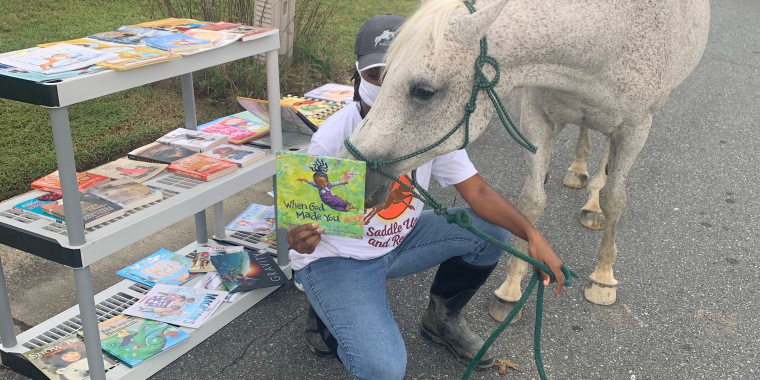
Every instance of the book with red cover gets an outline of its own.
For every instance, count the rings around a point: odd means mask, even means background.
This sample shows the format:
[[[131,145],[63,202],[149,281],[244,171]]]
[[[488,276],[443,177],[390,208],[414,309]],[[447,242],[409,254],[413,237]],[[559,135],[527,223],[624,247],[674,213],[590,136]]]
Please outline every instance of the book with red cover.
[[[238,168],[237,164],[232,162],[222,160],[206,156],[199,153],[193,155],[174,162],[168,166],[167,171],[197,179],[204,181],[210,181],[222,176],[235,172]]]
[[[196,28],[206,30],[221,31],[230,33],[243,34],[241,41],[246,41],[257,38],[276,33],[278,29],[271,27],[255,26],[251,26],[223,21],[207,24]]]
[[[33,189],[52,192],[61,190],[58,170],[52,173],[34,181],[31,185]],[[76,173],[78,185],[78,188],[80,192],[104,180],[110,179],[109,177],[90,173]]]

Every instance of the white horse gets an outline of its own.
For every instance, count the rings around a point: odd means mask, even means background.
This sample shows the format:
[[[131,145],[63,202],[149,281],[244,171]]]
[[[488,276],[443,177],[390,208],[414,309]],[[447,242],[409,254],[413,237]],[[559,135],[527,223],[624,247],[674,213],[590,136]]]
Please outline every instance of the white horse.
[[[617,252],[614,238],[617,223],[626,203],[625,179],[649,132],[653,115],[666,101],[670,93],[696,66],[706,45],[709,26],[709,0],[510,0],[476,1],[477,11],[471,14],[460,0],[429,0],[405,23],[392,44],[387,58],[388,66],[381,93],[368,116],[350,137],[350,142],[369,160],[391,160],[408,155],[434,143],[451,130],[463,116],[475,78],[474,63],[480,52],[479,41],[485,36],[488,42],[488,53],[500,64],[500,80],[495,89],[502,96],[521,88],[521,131],[538,149],[536,154],[526,153],[528,172],[518,203],[519,208],[534,224],[544,210],[546,197],[543,187],[555,138],[566,124],[574,124],[601,132],[608,137],[609,153],[605,155],[606,182],[598,198],[605,221],[603,237],[598,250],[598,263],[585,290],[585,297],[593,303],[607,305],[615,302],[617,282],[612,268]],[[502,321],[512,303],[521,297],[520,281],[528,269],[528,263],[512,258],[508,264],[507,279],[497,291],[490,315]],[[465,128],[460,128],[445,141],[432,149],[408,159],[384,165],[382,169],[396,176],[406,173],[437,156],[460,148],[465,140]],[[391,183],[388,177],[369,170],[366,182],[366,208],[383,203]],[[482,92],[470,120],[470,139],[475,139],[484,131],[495,110]],[[516,248],[527,253],[527,243],[518,239]],[[487,77],[493,77],[495,71],[485,66]],[[344,148],[341,157],[353,156]]]

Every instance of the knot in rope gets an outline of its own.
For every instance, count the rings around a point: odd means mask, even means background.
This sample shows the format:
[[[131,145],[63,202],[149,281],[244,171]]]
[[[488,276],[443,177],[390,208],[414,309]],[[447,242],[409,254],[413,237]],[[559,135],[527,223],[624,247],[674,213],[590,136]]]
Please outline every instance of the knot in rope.
[[[474,87],[480,90],[489,90],[495,88],[500,79],[500,64],[491,56],[482,53],[476,60],[475,63],[476,77]],[[492,67],[495,73],[494,77],[489,81],[483,70],[483,68],[486,64]]]
[[[472,100],[466,104],[465,109],[468,115],[469,114],[473,113],[476,110],[477,106],[474,100],[476,99],[474,99]]]
[[[456,223],[459,227],[463,228],[468,229],[472,226],[472,218],[470,214],[464,209],[458,209],[455,213],[447,215],[447,222],[451,224],[452,223]]]
[[[383,164],[384,163],[380,160],[374,160],[370,161],[367,161],[367,166],[372,170],[376,171],[380,171],[381,168]]]

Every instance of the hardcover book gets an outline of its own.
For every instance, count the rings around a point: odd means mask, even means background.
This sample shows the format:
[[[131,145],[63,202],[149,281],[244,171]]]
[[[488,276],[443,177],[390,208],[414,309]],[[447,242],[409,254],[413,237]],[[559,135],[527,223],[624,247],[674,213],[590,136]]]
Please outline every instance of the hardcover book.
[[[191,336],[175,326],[163,322],[126,315],[119,315],[98,324],[102,349],[105,353],[130,367],[134,367],[143,362],[171,348]]]
[[[166,164],[152,163],[132,160],[125,158],[121,158],[89,170],[88,173],[102,175],[114,179],[129,178],[136,182],[143,182],[161,173],[168,165]]]
[[[198,127],[199,130],[212,133],[219,133],[227,135],[229,143],[240,144],[268,135],[270,131],[268,123],[263,121],[247,111],[223,117],[202,125]]]
[[[232,162],[221,160],[204,155],[199,152],[193,155],[174,162],[167,167],[167,171],[204,181],[211,181],[220,177],[226,175],[236,172],[238,168],[237,164]]]
[[[32,182],[31,187],[34,189],[44,191],[61,191],[61,188],[59,176],[59,172],[57,171],[36,180]],[[90,187],[91,187],[100,182],[109,179],[109,177],[104,176],[87,172],[83,173],[76,173],[79,192],[83,191]]]
[[[102,48],[104,50],[116,53],[118,57],[97,63],[98,66],[102,66],[114,70],[125,70],[181,58],[180,55],[146,47],[136,46],[116,46],[118,47]]]
[[[84,228],[89,228],[106,222],[119,217],[123,215],[125,211],[121,206],[107,200],[85,193],[80,193],[80,203],[82,212],[82,216],[84,224]],[[65,213],[63,199],[40,206],[43,211],[57,217],[65,220]]]
[[[228,290],[222,281],[221,276],[216,272],[206,272],[193,287],[200,289],[215,290],[228,291]],[[242,293],[231,293],[226,296],[225,299],[226,302],[234,302],[240,297]]]
[[[278,151],[276,159],[276,168],[277,224],[279,228],[291,229],[302,224],[317,223],[327,234],[359,239],[363,237],[364,193],[366,167],[364,162],[338,158]]]
[[[240,167],[244,167],[265,157],[266,156],[266,152],[260,150],[252,147],[244,146],[239,146],[227,144],[223,144],[203,153],[203,155],[210,157],[235,163]]]
[[[116,31],[111,31],[98,33],[88,36],[88,38],[110,42],[123,44],[136,45],[140,44],[143,39],[169,35],[173,32],[158,29],[125,25],[120,27]]]
[[[197,153],[191,150],[175,146],[154,142],[134,150],[128,153],[128,158],[133,160],[149,162],[155,163],[170,164],[175,161],[192,155]]]
[[[136,182],[129,178],[116,179],[118,180],[104,181],[88,189],[87,193],[109,201],[121,206],[124,210],[128,210],[143,206],[163,199],[163,195],[161,191],[152,188],[146,185]]]
[[[89,373],[89,367],[87,361],[87,354],[83,340],[74,333],[23,353],[24,356],[46,376],[50,379],[54,380],[67,379],[85,379],[89,377],[83,375]],[[107,356],[103,356],[104,366],[106,370],[110,369],[118,364]]]
[[[354,90],[353,86],[333,83],[328,83],[306,93],[303,97],[314,99],[334,102],[343,103],[353,102]]]
[[[183,33],[197,39],[211,41],[211,46],[204,49],[193,50],[192,53],[194,53],[225,46],[239,40],[242,36],[241,34],[231,33],[221,31],[217,31],[197,29],[189,29]]]
[[[199,28],[209,23],[208,22],[184,18],[167,18],[163,19],[141,23],[133,25],[134,26],[149,28],[162,29],[166,30],[179,31],[195,28]]]
[[[88,38],[79,38],[71,40],[55,42],[39,44],[36,46],[43,47],[47,47],[55,45],[60,43],[64,43],[97,50],[104,49],[116,48],[121,47],[125,47],[124,45],[116,43],[110,43],[106,41]]]
[[[227,225],[226,229],[252,233],[267,234],[275,229],[276,218],[274,206],[266,206],[254,203],[251,203],[247,208]]]
[[[285,104],[281,104],[281,124],[283,133],[293,133],[306,135],[310,135],[317,131],[317,127],[307,117],[300,113],[296,107],[290,106]],[[263,100],[247,98],[238,96],[237,100],[245,109],[269,125],[270,119],[268,108],[268,102]]]
[[[63,219],[47,213],[42,210],[42,206],[54,202],[49,200],[43,200],[36,198],[34,198],[29,200],[19,203],[13,206],[13,208],[19,210],[28,212],[36,214],[46,218],[47,219],[60,223],[64,223]]]
[[[202,152],[222,144],[227,143],[228,139],[227,135],[207,132],[187,129],[183,128],[178,128],[168,133],[167,133],[156,140],[157,142],[169,145],[182,147],[183,148],[197,152]]]
[[[81,75],[85,75],[100,72],[105,70],[108,68],[94,65],[74,70],[51,74],[45,74],[37,72],[33,72],[2,64],[0,64],[0,75],[8,76],[35,82],[45,82],[55,80],[59,80]]]
[[[224,284],[230,293],[234,293],[256,289],[280,285],[287,283],[288,279],[271,256],[268,254],[254,254],[247,251],[243,252],[212,256],[211,259]]]
[[[79,69],[90,66],[102,61],[115,58],[117,55],[114,53],[77,46],[64,43],[60,43],[49,47],[32,50],[19,54],[0,57],[0,63],[19,68],[24,70],[46,74],[52,74]]]
[[[183,33],[174,33],[172,34],[146,38],[142,41],[148,46],[174,53],[181,53],[194,50],[205,49],[213,46],[212,41],[204,39],[195,38]]]
[[[193,328],[197,328],[207,321],[224,300],[228,292],[162,284],[157,284],[141,299],[128,308],[124,310],[124,314],[165,322],[171,324]]]
[[[277,29],[272,27],[254,26],[225,22],[224,21],[214,23],[210,23],[200,27],[198,29],[221,31],[232,33],[241,34],[242,36],[242,41],[247,41],[258,38],[277,33]]]
[[[242,252],[245,248],[242,246],[203,246],[197,248],[193,257],[191,266],[189,270],[192,273],[215,272],[216,270],[211,261],[211,257],[215,255]]]
[[[158,284],[180,285],[192,279],[189,270],[192,263],[191,259],[185,256],[180,255],[165,249],[160,250],[149,256],[129,266],[117,271],[117,274],[134,281],[142,283],[149,286],[154,286]]]
[[[296,108],[300,113],[308,118],[324,120],[325,119],[343,107],[343,104],[335,102],[303,98],[299,97],[289,96],[281,99],[281,104],[292,106]]]
[[[276,246],[277,245],[276,228],[269,233],[260,238],[260,241],[266,243]]]

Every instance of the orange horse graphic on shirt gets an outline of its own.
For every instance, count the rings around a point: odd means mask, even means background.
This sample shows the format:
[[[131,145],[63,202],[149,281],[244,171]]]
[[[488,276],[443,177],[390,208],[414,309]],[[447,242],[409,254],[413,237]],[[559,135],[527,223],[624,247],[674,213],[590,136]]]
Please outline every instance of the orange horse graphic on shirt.
[[[411,203],[414,199],[414,195],[407,188],[402,186],[395,182],[394,185],[389,191],[388,197],[383,205],[367,210],[364,219],[364,225],[368,224],[370,220],[376,216],[386,220],[393,220],[403,215],[408,209],[415,210]],[[407,176],[402,176],[398,179],[411,187],[411,183]]]

